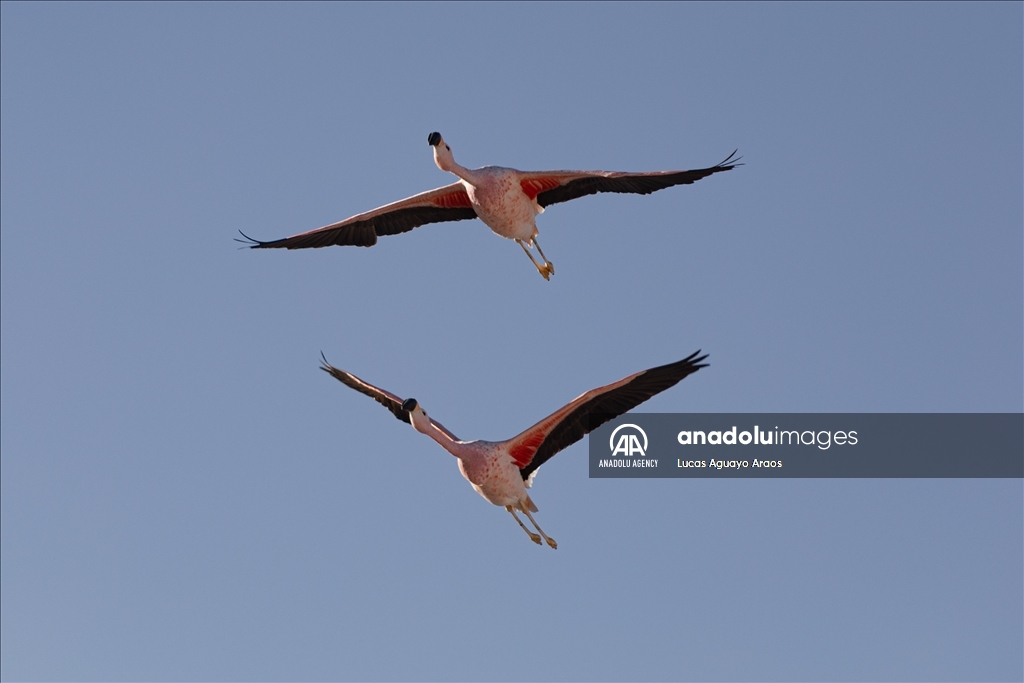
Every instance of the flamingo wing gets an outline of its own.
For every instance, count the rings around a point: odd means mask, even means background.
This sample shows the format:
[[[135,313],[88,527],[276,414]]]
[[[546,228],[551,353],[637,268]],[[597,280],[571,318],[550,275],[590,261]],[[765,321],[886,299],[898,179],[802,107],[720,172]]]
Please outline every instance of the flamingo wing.
[[[708,168],[692,170],[637,173],[593,171],[524,172],[519,179],[524,192],[543,207],[602,192],[647,194],[676,185],[691,184],[708,176],[735,168],[740,163],[734,152],[720,164]]]
[[[608,421],[630,410],[659,393],[666,390],[708,364],[700,362],[708,357],[697,352],[675,363],[638,372],[616,382],[587,392],[509,441],[509,453],[520,469],[523,479],[528,481],[533,472],[557,453],[580,440],[591,431]]]
[[[403,400],[397,396],[364,381],[352,374],[340,369],[331,366],[322,355],[323,360],[321,369],[351,388],[372,398],[385,407],[399,419],[407,423],[411,423],[408,411],[402,408]]]
[[[458,182],[410,197],[317,229],[280,239],[269,241],[255,240],[242,233],[251,248],[282,248],[291,249],[318,248],[335,245],[368,247],[376,244],[378,236],[393,235],[407,232],[423,224],[471,219],[477,217],[463,184]]]
[[[404,400],[389,392],[364,381],[352,374],[332,366],[327,362],[324,356],[322,361],[321,369],[333,376],[347,386],[374,399],[385,407],[399,419],[407,423],[411,423],[408,411],[402,408]],[[441,431],[455,441],[460,439],[434,419],[430,418],[431,422]]]

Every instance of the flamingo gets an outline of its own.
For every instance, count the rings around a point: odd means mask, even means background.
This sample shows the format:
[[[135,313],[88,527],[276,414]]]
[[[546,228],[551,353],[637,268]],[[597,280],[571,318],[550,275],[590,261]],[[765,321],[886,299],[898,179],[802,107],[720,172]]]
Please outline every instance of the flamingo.
[[[671,186],[689,184],[713,174],[730,170],[739,165],[735,152],[718,165],[698,170],[646,172],[638,173],[595,171],[550,171],[528,172],[496,166],[468,169],[455,161],[450,147],[437,131],[428,136],[437,168],[457,175],[458,182],[410,197],[317,229],[276,240],[258,241],[241,232],[245,240],[238,240],[253,248],[275,248],[298,249],[343,245],[369,247],[375,245],[379,236],[400,234],[425,224],[479,218],[499,236],[516,240],[544,279],[549,280],[554,271],[553,265],[544,255],[537,240],[538,231],[535,219],[547,206],[601,192],[648,194]],[[538,263],[530,250],[534,246],[543,264]]]
[[[498,442],[480,440],[464,441],[428,415],[415,398],[403,399],[330,364],[323,355],[321,369],[351,388],[372,398],[389,410],[395,417],[409,424],[417,431],[430,437],[457,459],[460,471],[476,491],[490,503],[505,508],[535,544],[541,545],[541,538],[554,550],[558,544],[540,528],[531,513],[539,511],[528,493],[538,468],[557,453],[580,440],[592,430],[673,386],[707,364],[702,362],[708,357],[697,352],[677,362],[637,372],[613,383],[588,391],[513,438]],[[525,514],[539,533],[533,533],[516,514],[517,510]]]

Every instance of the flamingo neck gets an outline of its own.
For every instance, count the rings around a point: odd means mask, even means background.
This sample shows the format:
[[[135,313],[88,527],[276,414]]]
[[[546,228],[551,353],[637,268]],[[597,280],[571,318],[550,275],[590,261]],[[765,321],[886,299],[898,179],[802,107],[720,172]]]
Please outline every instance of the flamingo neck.
[[[429,420],[416,420],[413,425],[415,429],[431,438],[451,454],[456,457],[461,459],[465,453],[461,443],[453,439]]]
[[[442,152],[435,151],[435,163],[441,170],[452,173],[463,180],[470,181],[471,171],[462,166],[456,162],[450,152],[446,150]]]

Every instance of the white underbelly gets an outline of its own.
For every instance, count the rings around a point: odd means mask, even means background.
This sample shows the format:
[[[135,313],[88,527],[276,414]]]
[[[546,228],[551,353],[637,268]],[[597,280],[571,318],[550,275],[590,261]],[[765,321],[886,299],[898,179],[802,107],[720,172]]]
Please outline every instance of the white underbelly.
[[[489,179],[489,183],[467,188],[470,199],[479,218],[498,235],[511,239],[531,240],[537,233],[535,219],[537,212],[536,205],[522,190],[518,183],[509,175]]]
[[[510,462],[506,463],[500,463],[492,460],[486,466],[472,465],[468,468],[464,462],[460,459],[459,468],[464,477],[469,481],[475,491],[491,503],[498,506],[515,505],[526,496],[525,484],[517,467]]]

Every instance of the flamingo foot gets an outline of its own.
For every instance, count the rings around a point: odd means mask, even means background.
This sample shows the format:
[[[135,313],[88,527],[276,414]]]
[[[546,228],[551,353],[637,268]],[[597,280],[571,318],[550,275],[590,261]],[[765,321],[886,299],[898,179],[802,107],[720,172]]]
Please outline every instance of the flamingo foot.
[[[506,505],[505,508],[513,517],[517,523],[528,535],[533,542],[541,546],[541,536],[529,530],[522,522],[515,513],[515,512],[511,505]]]
[[[543,266],[539,264],[531,253],[525,242],[519,238],[515,238],[515,240],[522,248],[540,274],[545,280],[549,280],[554,271],[553,265],[547,261],[536,242],[532,241],[537,247],[538,252],[540,252],[542,258],[545,262]]]
[[[557,544],[555,540],[550,538],[551,537],[545,537],[545,541],[546,540],[548,545],[553,549],[557,549]]]

